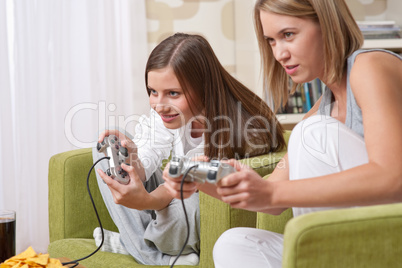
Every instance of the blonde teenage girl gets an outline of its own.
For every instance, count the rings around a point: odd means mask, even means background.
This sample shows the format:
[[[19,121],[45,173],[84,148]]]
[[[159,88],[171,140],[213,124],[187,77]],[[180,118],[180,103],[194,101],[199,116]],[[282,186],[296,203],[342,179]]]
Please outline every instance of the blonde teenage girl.
[[[402,105],[402,63],[401,56],[385,50],[362,50],[363,37],[344,0],[258,0],[255,5],[255,20],[256,32],[262,57],[265,86],[273,98],[276,109],[288,99],[288,79],[292,79],[294,88],[319,77],[326,85],[325,93],[292,132],[288,147],[288,152],[268,180],[264,180],[253,171],[235,161],[230,161],[240,171],[221,180],[218,188],[210,189],[200,185],[199,189],[216,196],[233,207],[274,214],[279,214],[291,206],[294,216],[326,209],[398,202],[402,201]],[[281,267],[283,236],[272,232],[248,228],[240,228],[227,231],[219,239],[214,248],[215,267]],[[167,187],[178,198],[177,182],[165,175]],[[196,184],[188,184],[185,188],[189,197],[196,188]]]

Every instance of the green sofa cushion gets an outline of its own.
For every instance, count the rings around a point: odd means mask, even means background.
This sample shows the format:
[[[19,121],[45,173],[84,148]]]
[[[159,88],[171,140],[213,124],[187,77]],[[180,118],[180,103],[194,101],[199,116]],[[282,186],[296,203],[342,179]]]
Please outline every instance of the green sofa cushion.
[[[77,259],[81,258],[90,254],[96,250],[95,241],[92,239],[77,239],[74,238],[70,239],[65,239],[56,241],[50,244],[49,249],[52,253],[52,257],[56,257],[57,258],[67,256],[71,259]],[[88,259],[80,261],[79,263],[88,268],[123,268],[128,267],[132,268],[139,267],[150,267],[167,268],[170,266],[158,266],[146,265],[138,264],[131,256],[127,255],[113,253],[107,252],[99,251],[96,253],[96,258],[90,256]],[[189,268],[190,266],[176,265],[173,267],[182,268]]]
[[[358,268],[377,267],[401,267],[402,263],[402,203],[323,211],[316,213],[310,213],[291,219],[286,227],[284,238],[284,244],[283,267],[329,267],[354,267]]]

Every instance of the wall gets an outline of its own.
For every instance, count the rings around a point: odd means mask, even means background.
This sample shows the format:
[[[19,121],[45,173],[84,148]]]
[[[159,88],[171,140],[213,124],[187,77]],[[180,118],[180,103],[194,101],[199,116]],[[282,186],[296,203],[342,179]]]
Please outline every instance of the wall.
[[[356,20],[394,20],[398,25],[402,26],[402,1],[398,0],[346,0],[350,9]]]
[[[254,30],[252,15],[255,0],[146,0],[149,52],[158,43],[166,37],[176,32],[186,32],[202,34],[211,44],[223,66],[234,76],[259,95],[263,95],[262,84],[260,74],[260,58]],[[356,20],[394,20],[402,27],[402,0],[346,0],[348,5]]]
[[[234,55],[235,51],[234,28],[234,0],[146,0],[148,36],[149,52],[162,40],[176,32],[183,32],[199,34],[205,37],[210,43],[222,64],[230,73],[235,74],[235,62]]]

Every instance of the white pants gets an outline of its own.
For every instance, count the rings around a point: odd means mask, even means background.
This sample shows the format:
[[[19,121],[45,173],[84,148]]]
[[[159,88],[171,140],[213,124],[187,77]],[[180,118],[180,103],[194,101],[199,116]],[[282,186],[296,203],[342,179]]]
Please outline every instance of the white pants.
[[[367,163],[368,159],[365,143],[363,138],[332,117],[317,115],[309,118],[297,124],[293,130],[288,144],[289,176],[290,180],[304,179],[336,173]],[[262,267],[266,268],[277,267],[281,267],[283,246],[283,235],[264,230],[252,228],[234,228],[223,233],[214,246],[213,255],[216,268],[223,268],[228,267],[232,268],[251,267],[255,268]],[[295,217],[303,214],[332,208],[320,208],[293,208],[293,214]]]

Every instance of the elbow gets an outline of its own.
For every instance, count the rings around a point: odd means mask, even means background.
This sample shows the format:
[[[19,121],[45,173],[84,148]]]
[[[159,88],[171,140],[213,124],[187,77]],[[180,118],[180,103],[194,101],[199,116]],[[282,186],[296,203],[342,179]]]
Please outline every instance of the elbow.
[[[389,191],[388,190],[388,195],[390,198],[390,202],[402,202],[402,169],[400,168],[398,168],[398,172],[391,174],[389,181],[388,187]]]
[[[287,208],[277,208],[275,209],[268,209],[264,211],[261,211],[261,212],[272,215],[277,216],[281,215],[283,212],[287,210]]]
[[[398,179],[397,177],[395,180],[396,182],[396,186],[392,191],[393,201],[396,202],[402,202],[402,175],[400,175]]]

